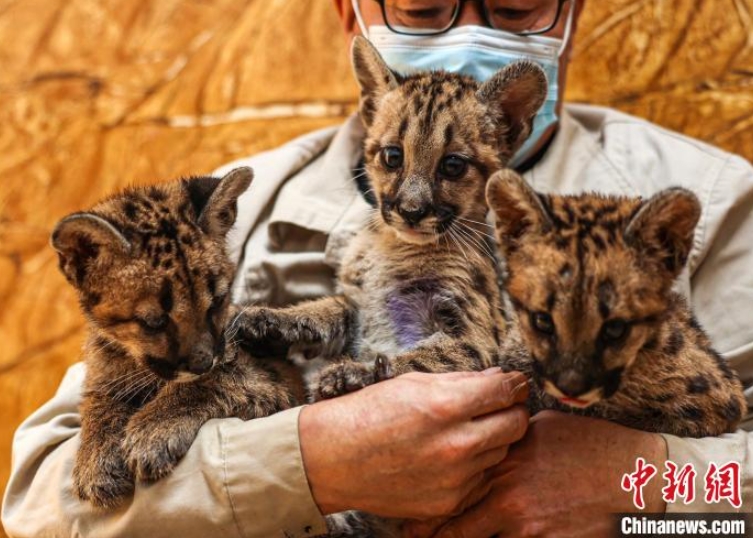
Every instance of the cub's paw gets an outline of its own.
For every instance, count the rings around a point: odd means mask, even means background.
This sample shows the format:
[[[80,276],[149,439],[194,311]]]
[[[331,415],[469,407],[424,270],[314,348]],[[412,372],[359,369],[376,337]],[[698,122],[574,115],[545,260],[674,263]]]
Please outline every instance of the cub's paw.
[[[292,393],[285,387],[281,385],[271,384],[267,386],[258,386],[255,394],[248,399],[248,404],[246,408],[238,414],[239,418],[247,420],[269,416],[283,410],[289,409],[298,404]]]
[[[129,422],[122,445],[128,467],[137,479],[144,482],[154,482],[170,474],[178,463],[188,451],[196,436],[197,430],[187,424],[141,420],[134,420],[137,416]]]
[[[332,398],[356,391],[375,382],[373,369],[368,365],[352,361],[344,361],[326,367],[321,373],[316,384],[316,390],[315,399],[320,400]]]
[[[392,377],[389,359],[380,355],[373,366],[355,361],[344,361],[329,366],[323,370],[318,379],[315,398],[319,400],[332,398],[359,390],[376,382]]]
[[[291,315],[284,311],[263,307],[249,307],[243,309],[235,318],[239,338],[245,348],[253,355],[260,357],[286,355],[292,346],[310,348],[312,344],[319,345],[323,339],[321,332],[310,320]]]
[[[73,479],[74,491],[79,499],[90,502],[97,507],[108,508],[115,508],[121,503],[123,499],[132,495],[134,490],[134,478],[120,454],[104,456],[92,453],[84,455],[80,452],[73,470]]]

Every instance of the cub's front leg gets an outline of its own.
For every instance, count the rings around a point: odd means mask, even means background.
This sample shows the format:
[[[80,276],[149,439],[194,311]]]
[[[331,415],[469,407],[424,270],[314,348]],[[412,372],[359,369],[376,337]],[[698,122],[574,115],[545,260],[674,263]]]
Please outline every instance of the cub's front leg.
[[[88,395],[83,402],[81,412],[82,420],[79,446],[73,471],[74,492],[81,500],[88,501],[99,507],[113,508],[119,504],[123,498],[132,495],[134,487],[134,478],[126,464],[125,455],[121,446],[124,431],[134,409],[128,404],[102,396]]]
[[[415,349],[395,356],[390,362],[392,377],[413,371],[435,373],[482,370],[496,365],[498,354],[497,347],[494,341],[484,342],[475,342],[445,338],[439,338]]]
[[[152,482],[169,474],[188,451],[203,424],[213,418],[239,417],[246,420],[266,416],[294,405],[295,401],[291,393],[284,385],[271,381],[266,373],[246,363],[232,363],[219,366],[204,377],[188,383],[173,383],[165,386],[157,397],[133,415],[128,423],[122,444],[128,466],[138,480]]]
[[[466,341],[459,341],[442,334],[437,334],[415,349],[397,355],[391,359],[379,354],[373,362],[360,357],[358,361],[346,360],[327,366],[320,374],[316,384],[316,399],[327,399],[349,393],[374,383],[410,372],[423,372],[434,373],[482,370],[496,365],[498,355],[495,343],[491,341],[485,345],[479,345]]]
[[[335,357],[347,352],[352,345],[357,325],[357,310],[344,296],[332,296],[284,308],[256,307],[245,307],[237,315],[232,326],[238,330],[238,336],[243,346],[252,354],[259,357],[283,356],[295,352],[302,353],[307,359],[318,356]]]

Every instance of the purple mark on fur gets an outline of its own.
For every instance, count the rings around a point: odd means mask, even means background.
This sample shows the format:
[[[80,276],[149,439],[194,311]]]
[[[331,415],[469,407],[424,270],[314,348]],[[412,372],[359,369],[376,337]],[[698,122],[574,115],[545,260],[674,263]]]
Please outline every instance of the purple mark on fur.
[[[396,338],[400,347],[407,350],[415,347],[419,342],[435,333],[438,329],[432,314],[448,299],[434,279],[422,279],[409,282],[387,295],[386,304],[391,323],[394,329]]]

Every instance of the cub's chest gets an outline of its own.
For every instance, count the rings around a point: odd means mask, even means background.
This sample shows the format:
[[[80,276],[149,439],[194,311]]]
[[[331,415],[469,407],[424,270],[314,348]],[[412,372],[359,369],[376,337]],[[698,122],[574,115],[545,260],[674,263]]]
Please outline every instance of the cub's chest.
[[[402,246],[395,246],[382,240],[379,235],[365,231],[355,236],[346,249],[338,275],[340,291],[344,294],[360,308],[374,307],[387,302],[394,296],[403,294],[401,290],[414,281],[441,280],[438,267],[429,256],[422,256],[417,250]]]
[[[424,277],[397,284],[384,294],[382,314],[391,323],[396,341],[401,348],[411,349],[427,338],[442,334],[454,337],[462,321],[463,314],[458,295],[451,289],[445,288],[438,278]]]
[[[455,278],[443,274],[441,262],[428,255],[411,256],[412,252],[383,249],[358,236],[351,245],[342,265],[340,275],[340,289],[358,308],[362,337],[368,345],[383,352],[412,349],[426,339],[438,334],[454,335],[463,316],[462,305],[463,299]]]

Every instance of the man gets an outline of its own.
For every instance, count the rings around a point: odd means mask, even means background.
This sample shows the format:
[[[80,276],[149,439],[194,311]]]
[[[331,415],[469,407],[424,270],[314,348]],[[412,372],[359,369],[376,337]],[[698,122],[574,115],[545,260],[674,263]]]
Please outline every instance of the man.
[[[636,431],[602,421],[545,412],[533,419],[527,429],[522,378],[493,371],[476,374],[412,374],[372,386],[348,396],[245,423],[233,419],[212,421],[203,428],[191,450],[172,475],[151,486],[137,486],[134,498],[117,511],[97,512],[71,495],[71,473],[80,421],[76,411],[84,369],[74,365],[55,397],[22,425],[15,438],[13,471],[3,506],[3,522],[11,536],[65,535],[118,536],[309,536],[325,531],[321,515],[347,509],[365,509],[381,515],[447,521],[439,536],[474,537],[532,535],[605,536],[612,513],[634,511],[631,495],[621,490],[621,475],[633,471],[638,455],[662,470],[667,458],[677,464],[693,463],[703,472],[709,462],[741,462],[743,512],[753,509],[753,440],[743,431],[716,439],[690,440]],[[395,70],[443,66],[463,71],[529,54],[545,64],[552,79],[549,107],[540,115],[530,144],[516,156],[515,165],[537,190],[559,192],[587,190],[646,196],[671,185],[683,185],[699,194],[704,211],[687,271],[678,282],[718,347],[744,380],[753,377],[753,324],[749,323],[753,294],[753,168],[742,159],[612,110],[561,104],[570,40],[583,6],[578,0],[491,0],[481,1],[337,0],[336,4],[347,34],[366,33]],[[282,304],[332,293],[332,276],[343,243],[361,223],[369,207],[358,169],[362,129],[356,116],[341,127],[309,134],[279,149],[229,165],[218,173],[243,163],[254,167],[258,176],[248,194],[241,198],[233,252],[240,263],[235,292],[236,300]],[[732,510],[726,504],[707,505],[700,494],[691,505],[663,503],[658,478],[644,489],[646,512]],[[410,527],[417,536],[433,533],[436,523]],[[474,53],[481,47],[497,52],[480,59]],[[479,48],[476,38],[490,41]]]

